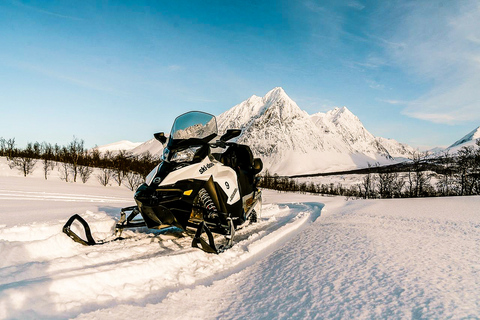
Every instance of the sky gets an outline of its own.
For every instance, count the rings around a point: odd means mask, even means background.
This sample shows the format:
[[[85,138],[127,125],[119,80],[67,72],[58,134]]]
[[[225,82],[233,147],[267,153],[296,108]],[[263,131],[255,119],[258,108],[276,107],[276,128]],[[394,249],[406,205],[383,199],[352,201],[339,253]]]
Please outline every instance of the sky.
[[[450,145],[480,125],[480,3],[476,1],[365,1],[361,0],[329,1],[309,0],[287,1],[147,1],[1,0],[0,5],[0,138],[15,138],[19,147],[33,141],[67,144],[75,137],[84,140],[87,147],[125,140],[136,142],[148,141],[156,131],[169,131],[175,117],[183,112],[199,110],[218,115],[253,95],[262,96],[275,87],[281,87],[304,110],[311,114],[345,106],[355,114],[372,134],[402,142],[421,149]]]

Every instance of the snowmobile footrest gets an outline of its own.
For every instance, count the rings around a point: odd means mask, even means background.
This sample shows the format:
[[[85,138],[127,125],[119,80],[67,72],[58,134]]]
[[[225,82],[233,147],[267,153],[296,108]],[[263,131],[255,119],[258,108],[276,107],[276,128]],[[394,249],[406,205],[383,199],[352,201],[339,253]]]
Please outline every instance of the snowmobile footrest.
[[[63,227],[63,232],[76,242],[77,242],[86,246],[97,245],[95,244],[100,244],[102,243],[97,243],[92,236],[90,228],[88,224],[82,217],[77,214],[76,214],[71,217]],[[72,224],[75,220],[79,221],[83,226],[85,231],[86,240],[83,239],[71,230],[70,228]]]
[[[196,232],[192,242],[192,247],[194,247],[199,248],[208,253],[213,253],[217,254],[220,253],[215,244],[214,241],[213,235],[209,228],[207,227],[203,221],[199,224],[199,225]],[[208,239],[208,244],[201,236],[204,231],[207,235]]]

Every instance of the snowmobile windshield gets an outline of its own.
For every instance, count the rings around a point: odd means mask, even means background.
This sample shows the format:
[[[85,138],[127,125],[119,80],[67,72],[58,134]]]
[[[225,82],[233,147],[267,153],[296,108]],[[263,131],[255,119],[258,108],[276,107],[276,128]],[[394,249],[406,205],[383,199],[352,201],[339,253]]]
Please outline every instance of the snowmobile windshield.
[[[217,125],[215,116],[207,113],[197,111],[193,111],[181,115],[176,118],[172,127],[170,135],[170,139],[177,140],[181,140],[196,139],[203,140],[207,142],[214,138],[217,134]]]

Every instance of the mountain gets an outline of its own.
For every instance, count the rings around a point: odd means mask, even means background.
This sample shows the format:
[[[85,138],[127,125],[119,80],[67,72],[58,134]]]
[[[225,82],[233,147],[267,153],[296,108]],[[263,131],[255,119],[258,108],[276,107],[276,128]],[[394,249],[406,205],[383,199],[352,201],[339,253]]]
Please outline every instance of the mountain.
[[[220,136],[228,129],[242,129],[242,133],[237,139],[238,143],[246,144],[250,146],[255,156],[261,158],[264,163],[264,168],[280,175],[287,175],[346,170],[364,167],[374,163],[389,164],[408,158],[414,149],[408,145],[399,143],[394,140],[374,136],[365,128],[357,116],[345,107],[334,109],[325,113],[318,113],[311,115],[301,109],[285,92],[282,88],[278,87],[270,91],[263,97],[254,95],[216,117]],[[130,150],[135,154],[140,154],[148,151],[159,156],[164,148],[156,139],[152,139]]]
[[[262,158],[264,165],[269,171],[287,175],[313,172],[345,170],[366,166],[378,162],[385,164],[395,162],[394,157],[407,157],[413,148],[395,141],[381,138],[377,138],[367,131],[359,119],[345,107],[337,108],[326,113],[318,113],[311,115],[300,109],[296,103],[287,95],[283,89],[278,87],[273,89],[263,97],[253,96],[218,116],[217,120],[220,134],[229,128],[237,128],[242,129],[242,135],[238,138],[238,142],[249,145],[255,156]]]
[[[432,158],[440,156],[443,154],[447,153],[451,155],[455,155],[459,150],[465,147],[475,146],[480,139],[480,126],[475,129],[460,139],[458,140],[448,147],[444,148],[440,148],[440,147],[429,150]]]
[[[122,140],[120,141],[101,146],[98,146],[93,149],[97,149],[100,153],[103,153],[107,151],[115,152],[121,150],[131,151],[132,150],[143,144],[144,143],[136,143],[126,140]]]
[[[480,126],[475,129],[459,140],[454,143],[450,146],[449,145],[448,149],[452,149],[452,148],[464,146],[471,145],[475,144],[478,139],[480,139]]]

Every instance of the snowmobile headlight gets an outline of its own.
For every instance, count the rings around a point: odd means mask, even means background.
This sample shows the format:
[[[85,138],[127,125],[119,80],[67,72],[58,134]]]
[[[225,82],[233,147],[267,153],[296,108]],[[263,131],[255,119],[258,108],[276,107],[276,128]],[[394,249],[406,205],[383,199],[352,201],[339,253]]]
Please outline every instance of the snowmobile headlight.
[[[160,165],[159,163],[147,176],[145,182],[149,187],[155,177],[158,171]]]
[[[188,162],[192,161],[196,153],[201,147],[202,146],[193,146],[186,149],[179,151],[174,152],[170,157],[170,161],[177,162]]]

